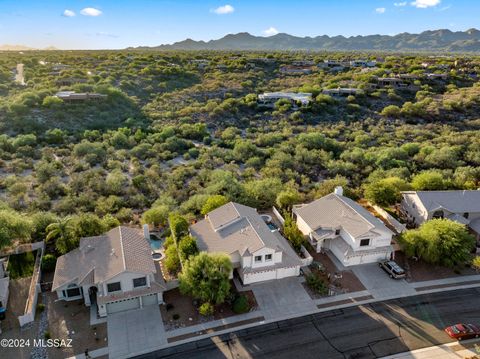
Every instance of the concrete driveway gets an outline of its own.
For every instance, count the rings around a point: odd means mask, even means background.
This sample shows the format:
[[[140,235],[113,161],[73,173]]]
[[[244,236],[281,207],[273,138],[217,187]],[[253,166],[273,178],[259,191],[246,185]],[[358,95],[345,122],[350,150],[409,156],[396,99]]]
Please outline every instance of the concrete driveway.
[[[303,277],[291,277],[267,282],[263,283],[253,284],[251,286],[258,304],[266,319],[271,319],[283,317],[292,314],[299,314],[305,312],[309,312],[317,308],[316,306],[306,291],[301,283]]]
[[[133,310],[112,314],[107,317],[109,357],[117,359],[126,358],[136,354],[152,351],[168,343],[167,342],[163,323],[158,305],[153,305],[141,309]]]
[[[373,295],[375,299],[398,297],[405,295],[411,295],[416,294],[415,289],[407,282],[403,279],[392,279],[384,270],[379,267],[378,263],[372,263],[368,264],[363,264],[350,267],[351,269],[369,292]]]

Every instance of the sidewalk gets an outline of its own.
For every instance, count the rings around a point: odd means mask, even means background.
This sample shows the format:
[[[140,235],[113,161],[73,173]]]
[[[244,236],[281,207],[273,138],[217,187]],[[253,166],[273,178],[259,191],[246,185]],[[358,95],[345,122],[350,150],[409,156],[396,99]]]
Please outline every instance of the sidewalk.
[[[480,275],[475,275],[462,278],[457,277],[430,281],[411,283],[403,282],[401,288],[408,286],[409,290],[404,292],[400,290],[388,290],[382,291],[377,281],[370,281],[371,288],[363,291],[349,293],[312,300],[310,305],[302,310],[298,306],[296,312],[277,310],[273,311],[268,308],[269,303],[264,301],[256,311],[223,319],[172,330],[165,332],[167,343],[159,343],[156,349],[161,349],[192,342],[211,337],[230,333],[234,331],[251,328],[262,324],[266,324],[322,312],[387,300],[423,294],[476,287],[480,287]],[[464,358],[451,352],[451,343],[438,347],[434,347],[429,350],[423,349],[410,353],[404,353],[389,357],[389,359],[397,358],[402,359],[418,358],[425,359],[433,358],[437,359],[458,358]],[[93,359],[105,356],[108,352],[108,348],[103,348],[89,353]],[[399,284],[387,276],[386,279],[394,285]],[[85,355],[81,354],[73,358],[83,359]],[[136,356],[142,353],[137,351]],[[472,349],[461,349],[469,351]],[[371,271],[367,267],[367,272]],[[380,270],[380,274],[385,275]],[[256,289],[254,285],[251,289]],[[453,356],[444,356],[448,354]]]
[[[479,339],[464,342],[461,344],[457,342],[431,347],[416,350],[397,354],[381,358],[382,359],[453,359],[480,358],[480,348]]]

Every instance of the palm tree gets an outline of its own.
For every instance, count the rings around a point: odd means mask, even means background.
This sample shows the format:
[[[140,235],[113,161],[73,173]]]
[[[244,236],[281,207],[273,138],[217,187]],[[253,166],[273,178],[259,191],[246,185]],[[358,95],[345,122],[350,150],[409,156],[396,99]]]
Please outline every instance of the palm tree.
[[[72,250],[75,246],[75,240],[73,234],[73,226],[71,223],[72,218],[69,216],[62,218],[57,221],[50,224],[46,228],[46,242],[55,241],[55,248],[59,253],[64,254]]]

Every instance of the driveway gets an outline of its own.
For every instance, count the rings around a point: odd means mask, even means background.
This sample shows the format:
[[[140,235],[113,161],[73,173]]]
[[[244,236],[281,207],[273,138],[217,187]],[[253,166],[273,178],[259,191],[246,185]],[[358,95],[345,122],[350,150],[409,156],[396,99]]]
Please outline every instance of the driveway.
[[[165,332],[160,312],[159,306],[153,305],[141,309],[133,310],[112,314],[107,317],[109,357],[117,359],[126,358],[133,355],[155,350],[167,344]]]
[[[388,274],[382,269],[381,269],[377,263],[371,263],[369,264],[365,264],[353,266],[350,268],[368,291],[372,294],[375,299],[398,297],[405,295],[412,295],[416,293],[415,289],[403,279],[398,280],[390,278]]]
[[[270,281],[264,283],[252,284],[251,288],[254,293],[256,300],[266,319],[272,319],[284,317],[293,314],[298,315],[305,312],[309,312],[317,308],[313,301],[305,290],[301,282],[304,279],[301,277],[293,277]]]

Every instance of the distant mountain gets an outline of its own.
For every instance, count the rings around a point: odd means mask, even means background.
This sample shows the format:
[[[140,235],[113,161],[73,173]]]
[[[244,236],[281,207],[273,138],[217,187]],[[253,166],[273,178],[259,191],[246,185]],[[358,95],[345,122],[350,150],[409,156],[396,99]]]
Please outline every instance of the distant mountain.
[[[419,34],[402,33],[394,36],[382,35],[354,36],[350,37],[338,36],[331,37],[326,35],[314,37],[298,37],[283,33],[268,37],[255,36],[245,32],[227,35],[220,39],[207,41],[196,41],[188,39],[169,45],[162,45],[154,47],[138,47],[134,49],[171,50],[306,50],[319,51],[323,50],[338,51],[370,51],[374,50],[381,51],[429,51],[480,52],[480,31],[476,29],[470,29],[466,31],[453,32],[447,29],[441,29],[432,31],[426,31]]]
[[[22,45],[16,45],[18,44],[13,45],[7,44],[3,44],[5,45],[0,45],[0,51],[28,51],[41,50],[43,49],[38,49],[29,47]],[[50,46],[42,50],[56,50],[58,49],[52,46]]]

